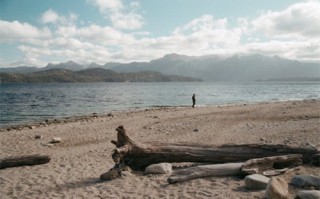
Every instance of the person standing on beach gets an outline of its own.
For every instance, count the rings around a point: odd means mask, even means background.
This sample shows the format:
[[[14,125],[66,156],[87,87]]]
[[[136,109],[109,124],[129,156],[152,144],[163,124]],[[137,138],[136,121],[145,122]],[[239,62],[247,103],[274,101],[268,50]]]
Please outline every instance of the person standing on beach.
[[[193,104],[192,106],[194,109],[196,102],[195,94],[192,95],[192,100]]]

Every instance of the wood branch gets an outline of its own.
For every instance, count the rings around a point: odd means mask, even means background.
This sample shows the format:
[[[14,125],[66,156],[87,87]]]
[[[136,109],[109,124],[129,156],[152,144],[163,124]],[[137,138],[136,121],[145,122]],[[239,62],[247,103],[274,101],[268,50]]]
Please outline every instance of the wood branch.
[[[2,169],[12,167],[25,166],[29,166],[43,164],[47,163],[52,159],[47,155],[42,155],[37,154],[37,155],[18,156],[14,156],[3,158],[5,159],[0,159],[0,169]]]
[[[191,167],[184,169],[178,170],[173,172],[173,174],[167,179],[168,183],[173,184],[171,183],[181,182],[197,178],[207,177],[218,176],[231,176],[238,175],[242,174],[241,167],[243,163],[227,163],[225,164],[205,165],[193,167]]]
[[[241,166],[241,170],[246,174],[267,174],[273,175],[280,174],[284,172],[290,168],[293,168],[302,165],[302,155],[300,154],[292,154],[288,155],[278,156],[267,157],[261,158],[251,159],[247,161]]]
[[[249,159],[292,154],[301,154],[303,163],[309,163],[309,162],[314,154],[320,153],[318,149],[313,147],[295,147],[284,145],[249,144],[233,145],[233,144],[218,146],[212,146],[192,144],[185,144],[155,143],[143,144],[136,142],[129,137],[128,136],[124,127],[120,126],[116,129],[117,133],[117,141],[112,141],[119,150],[114,150],[112,157],[117,164],[120,161],[125,164],[136,170],[143,170],[147,165],[164,162],[195,162],[214,163],[241,162],[249,160]]]

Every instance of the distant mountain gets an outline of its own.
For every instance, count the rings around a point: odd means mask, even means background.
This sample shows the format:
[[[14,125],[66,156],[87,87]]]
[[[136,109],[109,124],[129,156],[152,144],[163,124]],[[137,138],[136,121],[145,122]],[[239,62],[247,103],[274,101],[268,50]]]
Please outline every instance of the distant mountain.
[[[186,77],[173,75],[164,75],[158,72],[147,71],[135,73],[120,73],[100,68],[94,68],[92,69],[81,70],[79,71],[75,71],[64,69],[52,69],[30,73],[0,73],[0,83],[24,83],[47,82],[128,82],[158,82],[197,81],[202,81],[198,79]]]
[[[53,64],[49,63],[46,67],[42,68],[42,70],[57,69],[64,69],[71,70],[75,71],[82,70],[86,69],[86,66],[76,63],[72,61],[68,61],[68,62],[56,64]]]
[[[305,63],[281,58],[277,56],[271,57],[256,54],[243,56],[237,55],[231,57],[225,58],[214,56],[208,56],[192,57],[175,54],[171,54],[158,59],[153,60],[149,62],[136,63],[120,64],[108,68],[118,72],[133,72],[145,70],[151,70],[160,72],[164,74],[179,74],[202,79],[206,81],[252,81],[264,79],[298,78],[315,78],[320,76],[320,63]]]
[[[257,54],[249,55],[236,55],[225,58],[213,55],[201,56],[188,56],[176,54],[168,54],[163,57],[146,62],[118,63],[113,62],[100,65],[93,63],[87,66],[70,61],[65,63],[57,64],[49,64],[44,68],[38,69],[21,67],[23,68],[0,68],[0,72],[16,72],[31,71],[31,72],[44,70],[61,68],[76,71],[82,70],[86,68],[102,68],[121,73],[122,72],[129,73],[145,71],[154,71],[169,75],[180,75],[202,79],[206,81],[250,81],[274,79],[282,79],[295,78],[299,79],[303,78],[312,79],[320,77],[320,63],[307,63],[285,59],[276,56],[270,57]]]

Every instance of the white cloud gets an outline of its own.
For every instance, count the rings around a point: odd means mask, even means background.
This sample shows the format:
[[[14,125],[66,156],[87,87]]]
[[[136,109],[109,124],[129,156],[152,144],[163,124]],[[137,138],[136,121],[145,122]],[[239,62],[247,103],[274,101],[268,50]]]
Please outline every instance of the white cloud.
[[[123,9],[123,5],[121,0],[88,0],[86,1],[97,7],[101,13],[105,13],[109,11],[116,12],[117,12]]]
[[[262,13],[261,16],[256,19],[252,22],[254,28],[258,31],[264,34],[269,37],[288,38],[308,38],[315,37],[319,38],[320,34],[320,1],[308,1],[306,2],[299,3],[289,6],[286,10],[274,12],[269,10],[267,13]]]
[[[102,64],[113,61],[117,62],[148,61],[170,53],[178,53],[188,55],[202,55],[213,54],[226,56],[236,53],[258,53],[266,55],[277,55],[291,59],[320,62],[320,34],[319,21],[313,18],[320,18],[319,3],[312,1],[294,4],[281,11],[273,12],[265,12],[255,19],[243,18],[238,18],[234,20],[226,18],[215,18],[210,15],[204,15],[194,19],[187,23],[172,30],[171,34],[155,37],[148,32],[134,30],[141,27],[143,18],[132,10],[126,12],[126,6],[120,1],[98,1],[90,0],[101,7],[114,26],[103,26],[95,24],[77,26],[77,15],[71,14],[63,16],[51,9],[47,10],[41,17],[42,27],[36,27],[29,24],[16,21],[10,22],[0,20],[0,42],[17,42],[18,48],[24,55],[23,59],[10,64],[23,63],[29,65],[44,66],[46,62],[73,60],[79,63],[87,63],[94,62]],[[134,2],[129,5],[130,9],[139,8],[138,2]],[[122,29],[131,29],[131,32]]]
[[[47,38],[51,36],[51,32],[48,28],[44,28],[40,29],[31,25],[27,23],[21,23],[18,21],[8,22],[10,21],[4,21],[0,20],[0,42],[8,42],[19,41],[27,39],[38,38]]]
[[[121,0],[88,0],[89,3],[95,6],[99,9],[100,13],[104,15],[106,19],[110,20],[110,21],[114,28],[116,28],[122,30],[133,30],[140,29],[143,25],[144,24],[142,16],[136,12],[137,8],[139,8],[139,3],[137,2],[132,2],[131,1],[130,6],[125,7],[122,2]]]
[[[51,9],[47,10],[46,13],[45,11],[41,17],[41,22],[44,23],[55,23],[57,22],[59,17],[57,13]]]
[[[50,24],[48,23],[63,25],[73,25],[77,19],[78,17],[76,14],[72,13],[66,16],[62,16],[60,15],[55,11],[51,9],[50,9],[46,11],[45,11],[42,15],[40,19],[41,22],[45,24]]]

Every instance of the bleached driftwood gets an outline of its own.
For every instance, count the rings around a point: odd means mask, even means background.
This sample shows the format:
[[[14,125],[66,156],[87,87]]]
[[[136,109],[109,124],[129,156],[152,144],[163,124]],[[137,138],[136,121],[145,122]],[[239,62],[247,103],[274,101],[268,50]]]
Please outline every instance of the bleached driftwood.
[[[47,163],[52,159],[47,155],[41,155],[37,154],[38,155],[15,156],[12,156],[1,159],[0,160],[0,169],[2,169],[12,167],[25,166],[29,166],[43,164]]]
[[[206,165],[197,166],[195,167],[191,167],[184,169],[174,171],[172,175],[167,179],[168,183],[173,184],[171,183],[181,182],[197,178],[207,177],[218,176],[230,176],[239,175],[243,172],[241,172],[241,167],[243,163],[228,163],[224,164]]]
[[[267,157],[261,158],[251,159],[247,161],[241,166],[241,170],[246,174],[255,174],[274,175],[280,174],[291,168],[297,167],[301,165],[302,165],[302,155],[298,154],[292,154],[288,155],[278,156]]]
[[[215,163],[220,163],[243,162],[255,158],[259,158],[273,156],[293,154],[302,154],[302,162],[309,163],[313,155],[319,153],[318,148],[306,147],[295,147],[277,144],[276,145],[256,144],[246,144],[236,145],[232,144],[219,146],[213,146],[193,144],[188,144],[180,143],[176,144],[166,143],[139,143],[133,140],[128,136],[124,127],[120,126],[116,129],[117,133],[117,141],[112,140],[111,142],[117,146],[112,155],[113,160],[118,164],[121,163],[127,165],[136,170],[141,170],[151,164],[166,162],[192,162]]]

